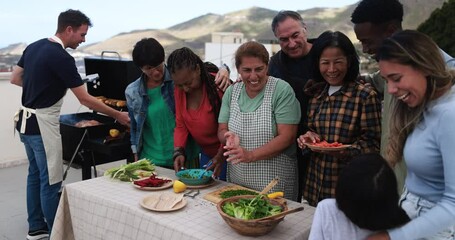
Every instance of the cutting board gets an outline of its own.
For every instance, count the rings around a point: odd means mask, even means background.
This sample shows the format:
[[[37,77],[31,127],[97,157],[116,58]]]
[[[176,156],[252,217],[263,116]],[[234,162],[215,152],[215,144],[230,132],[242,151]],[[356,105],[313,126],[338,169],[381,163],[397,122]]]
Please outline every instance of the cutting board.
[[[241,190],[241,189],[253,191],[259,193],[259,192],[248,188],[237,185],[234,184],[234,185],[225,186],[214,191],[207,193],[203,198],[216,204],[222,200],[222,199],[220,196],[221,193],[228,190]]]

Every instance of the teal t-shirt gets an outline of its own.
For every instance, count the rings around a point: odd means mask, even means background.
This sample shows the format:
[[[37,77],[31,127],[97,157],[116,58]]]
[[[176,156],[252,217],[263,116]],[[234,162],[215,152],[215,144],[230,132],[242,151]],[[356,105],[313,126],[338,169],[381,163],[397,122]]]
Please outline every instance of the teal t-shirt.
[[[173,152],[173,146],[174,144],[173,137],[175,125],[175,117],[166,104],[162,96],[160,86],[152,89],[148,89],[147,93],[151,101],[148,107],[148,111],[142,134],[143,148],[140,157],[150,159],[155,165],[160,166],[173,167],[173,162],[172,158]]]

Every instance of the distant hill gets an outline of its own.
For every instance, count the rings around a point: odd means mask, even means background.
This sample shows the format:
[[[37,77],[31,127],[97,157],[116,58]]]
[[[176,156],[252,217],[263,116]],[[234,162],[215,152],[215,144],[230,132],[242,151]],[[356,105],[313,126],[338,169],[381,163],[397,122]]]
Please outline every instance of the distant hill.
[[[275,39],[270,26],[272,19],[277,13],[277,11],[256,7],[251,8],[222,15],[216,14],[206,14],[173,26],[166,29],[154,29],[136,30],[116,35],[104,41],[81,47],[77,50],[93,55],[100,55],[102,51],[116,51],[125,58],[130,58],[132,49],[136,42],[145,37],[153,37],[159,40],[165,48],[167,54],[177,48],[185,46],[192,48],[203,57],[204,45],[205,42],[210,42],[211,32],[242,32],[247,39],[266,40],[274,41]],[[306,10],[297,10],[302,16],[308,27],[310,38],[315,38],[321,33],[326,30],[337,30],[345,33],[355,42],[357,42],[350,20],[350,15],[357,4],[354,4],[339,8],[314,8]],[[427,19],[433,10],[440,8],[446,0],[401,0],[404,6],[404,16],[403,27],[406,29],[416,29],[418,25]],[[14,44],[0,50],[0,55],[13,54],[20,54],[25,45],[18,45]]]
[[[246,38],[260,40],[275,40],[270,25],[273,18],[279,11],[256,7],[251,8],[237,11],[222,15],[214,14],[206,14],[176,25],[166,29],[156,30],[139,30],[128,33],[123,33],[105,41],[80,49],[82,51],[88,52],[92,54],[98,54],[102,49],[113,50],[128,55],[131,51],[134,43],[144,37],[155,37],[162,43],[168,53],[179,47],[186,46],[190,47],[203,56],[204,43],[210,41],[211,32],[240,32],[244,33]],[[310,38],[314,38],[321,34],[324,30],[337,30],[345,33],[355,42],[357,42],[349,17],[358,3],[339,8],[314,8],[306,10],[297,10],[302,16],[308,27]],[[407,29],[416,29],[418,25],[427,19],[433,10],[440,7],[447,0],[400,0],[404,6],[404,14],[403,27]],[[114,39],[121,39],[124,43],[116,45],[112,44]]]
[[[183,40],[162,30],[137,30],[127,33],[122,33],[108,39],[102,42],[81,47],[77,50],[95,55],[100,55],[104,51],[108,50],[117,52],[123,57],[130,58],[133,47],[136,42],[142,38],[151,37],[155,38],[159,40],[163,46],[176,48],[186,46]]]
[[[18,43],[14,44],[10,44],[9,46],[0,49],[0,55],[22,55],[23,50],[26,48],[27,44],[25,43]]]

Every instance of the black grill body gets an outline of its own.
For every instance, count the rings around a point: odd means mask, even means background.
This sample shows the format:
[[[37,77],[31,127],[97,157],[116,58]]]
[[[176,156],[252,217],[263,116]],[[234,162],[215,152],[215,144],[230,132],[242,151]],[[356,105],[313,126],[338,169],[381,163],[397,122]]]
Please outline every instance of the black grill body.
[[[116,123],[115,119],[95,112],[84,112],[82,113],[67,114],[60,116],[60,129],[62,138],[63,152],[63,159],[81,166],[83,180],[91,178],[91,167],[95,168],[96,175],[96,165],[126,159],[129,163],[134,159],[131,151],[129,131],[123,125]],[[110,99],[125,100],[125,96],[124,92],[128,84],[141,76],[141,70],[135,66],[131,60],[127,60],[108,58],[104,58],[104,51],[99,58],[85,58],[84,62],[86,70],[86,74],[98,74],[100,78],[92,82],[87,82],[87,89],[89,94],[93,96],[103,96]],[[76,127],[75,124],[84,120],[95,120],[101,123],[100,125],[84,127]],[[109,130],[114,128],[118,129],[121,133],[118,139],[109,138]],[[115,107],[119,111],[127,111],[126,107],[121,108]]]

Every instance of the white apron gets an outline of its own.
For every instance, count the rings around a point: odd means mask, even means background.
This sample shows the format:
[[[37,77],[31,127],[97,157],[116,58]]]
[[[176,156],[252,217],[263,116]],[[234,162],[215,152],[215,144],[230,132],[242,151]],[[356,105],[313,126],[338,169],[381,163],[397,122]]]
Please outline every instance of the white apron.
[[[19,131],[21,134],[25,134],[26,120],[30,118],[32,114],[35,114],[35,109],[27,108],[23,106],[20,107],[20,108],[15,114],[13,119],[14,121],[13,133],[15,133],[18,120],[19,120],[19,115],[22,109],[22,120],[21,127]]]
[[[295,201],[297,200],[298,184],[297,160],[288,156],[284,153],[277,154],[277,156],[249,163],[231,164],[227,164],[227,181],[259,191],[261,191],[274,177],[280,177],[278,184],[270,191],[284,191],[284,197]],[[278,79],[269,76],[265,89],[263,102],[259,108],[253,112],[241,112],[238,102],[244,84],[241,82],[233,85],[230,115],[228,123],[228,129],[239,135],[240,141],[240,145],[247,150],[255,149],[266,144],[275,137],[272,130],[272,117],[273,112],[272,105],[272,99]]]
[[[36,109],[35,112],[37,120],[40,130],[46,154],[48,171],[49,181],[50,185],[63,181],[63,154],[61,137],[60,132],[60,123],[59,121],[60,113],[63,101],[63,98],[53,105],[47,108]]]
[[[22,120],[21,127],[19,131],[21,134],[25,134],[26,123],[27,119],[34,113],[36,116],[42,139],[45,150],[47,162],[49,182],[50,185],[63,181],[63,154],[60,130],[60,125],[59,120],[61,108],[63,101],[62,97],[58,102],[48,108],[32,109],[21,106],[19,111],[14,115],[14,129],[19,119],[20,110],[22,111]]]

